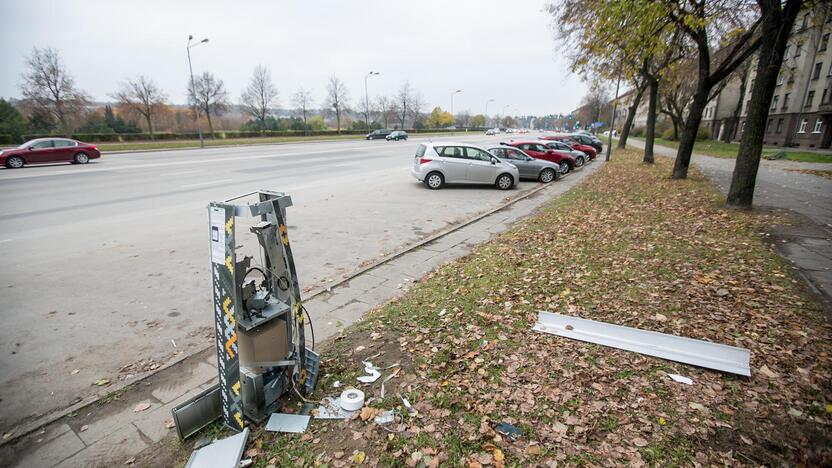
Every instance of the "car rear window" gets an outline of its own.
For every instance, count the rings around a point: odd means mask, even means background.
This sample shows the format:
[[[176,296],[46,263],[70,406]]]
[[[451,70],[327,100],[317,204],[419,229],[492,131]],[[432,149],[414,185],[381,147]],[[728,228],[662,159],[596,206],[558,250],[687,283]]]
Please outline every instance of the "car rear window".
[[[426,147],[424,144],[420,144],[417,148],[416,155],[414,156],[419,157],[423,157],[425,153],[426,149]]]

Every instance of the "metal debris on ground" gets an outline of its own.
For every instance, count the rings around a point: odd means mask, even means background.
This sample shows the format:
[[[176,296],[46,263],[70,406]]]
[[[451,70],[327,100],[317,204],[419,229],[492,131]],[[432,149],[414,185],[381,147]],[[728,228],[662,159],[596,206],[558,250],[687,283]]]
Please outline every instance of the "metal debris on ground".
[[[494,431],[501,435],[505,436],[513,441],[523,436],[523,431],[515,426],[511,424],[505,422],[501,422],[494,427]]]
[[[249,430],[246,426],[239,434],[220,440],[214,442],[193,452],[184,468],[235,468],[239,465],[249,434]]]
[[[305,415],[278,413],[272,413],[268,421],[265,429],[270,432],[303,433],[306,429],[309,423],[310,417],[309,415]]]
[[[676,374],[667,373],[668,376],[674,381],[688,385],[692,385],[693,383],[692,379],[691,379],[687,377]]]
[[[679,362],[750,377],[750,351],[746,349],[650,331],[541,311],[533,330],[634,352]]]
[[[317,419],[347,419],[352,417],[355,413],[355,411],[346,411],[341,406],[340,398],[325,397],[322,402],[322,403],[316,410],[314,416]]]
[[[379,425],[384,425],[389,424],[395,421],[395,412],[392,410],[388,410],[382,412],[374,417],[374,422]]]
[[[372,383],[376,381],[382,374],[373,366],[372,362],[364,361],[363,363],[365,367],[364,372],[369,375],[361,376],[357,377],[357,380],[362,383]]]

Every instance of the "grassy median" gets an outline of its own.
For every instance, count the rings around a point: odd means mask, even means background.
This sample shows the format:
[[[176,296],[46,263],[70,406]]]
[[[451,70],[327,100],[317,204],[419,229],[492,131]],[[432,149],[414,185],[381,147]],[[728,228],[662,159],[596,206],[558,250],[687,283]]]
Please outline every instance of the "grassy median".
[[[739,143],[727,143],[720,141],[712,140],[696,141],[694,148],[694,152],[710,156],[729,159],[736,159],[739,149]],[[817,163],[832,163],[832,154],[828,153],[824,154],[815,152],[801,151],[791,148],[764,147],[762,152],[763,156],[770,155],[780,152],[785,152],[787,160]],[[661,138],[655,138],[655,144],[673,148],[678,148],[679,141],[668,140]],[[636,138],[641,142],[644,138]]]
[[[379,308],[324,347],[322,375],[314,398],[341,393],[334,381],[361,386],[367,395],[369,409],[351,422],[313,420],[304,435],[270,434],[258,429],[252,436],[246,456],[254,456],[258,466],[318,465],[445,466],[621,465],[826,464],[832,456],[832,379],[831,374],[832,330],[819,305],[810,298],[765,240],[765,226],[785,221],[778,215],[724,210],[721,197],[694,167],[687,181],[669,181],[670,161],[660,158],[654,166],[642,165],[638,152],[617,151],[610,162],[580,186],[546,206],[540,213],[416,283],[405,295]],[[750,379],[531,331],[540,309],[748,348],[751,352],[752,375]],[[400,365],[383,372],[380,380],[370,386],[355,383],[367,358],[379,367]],[[398,421],[383,428],[372,421],[375,411],[393,409]],[[516,441],[495,432],[495,424],[506,422],[523,432]],[[691,387],[672,381],[667,372],[691,377]],[[380,398],[380,381],[395,372],[386,385],[385,399]],[[404,407],[400,396],[412,402],[412,411]],[[297,412],[299,402],[286,409]]]

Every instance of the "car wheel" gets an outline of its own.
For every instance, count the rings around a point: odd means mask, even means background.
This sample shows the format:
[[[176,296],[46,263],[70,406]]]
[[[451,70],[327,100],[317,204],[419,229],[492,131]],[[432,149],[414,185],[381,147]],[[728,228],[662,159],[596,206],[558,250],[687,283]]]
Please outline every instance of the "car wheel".
[[[496,187],[501,190],[508,190],[512,188],[514,184],[514,181],[512,176],[508,174],[501,174],[497,179],[495,183]]]
[[[74,162],[78,164],[85,164],[89,162],[89,158],[87,154],[83,153],[77,153],[74,157]]]
[[[557,176],[554,170],[550,168],[547,168],[542,170],[539,176],[539,181],[543,183],[549,183],[556,180]]]
[[[24,166],[25,162],[21,157],[17,156],[11,156],[6,159],[6,166],[13,169],[20,168]]]
[[[564,161],[563,161],[558,165],[560,165],[561,171],[563,174],[567,174],[569,173],[571,169],[568,163]]]
[[[583,156],[577,156],[576,159],[576,167],[581,167],[583,166],[585,161]]]
[[[440,189],[444,184],[444,178],[441,173],[437,172],[431,172],[425,177],[424,182],[429,189],[436,190]]]

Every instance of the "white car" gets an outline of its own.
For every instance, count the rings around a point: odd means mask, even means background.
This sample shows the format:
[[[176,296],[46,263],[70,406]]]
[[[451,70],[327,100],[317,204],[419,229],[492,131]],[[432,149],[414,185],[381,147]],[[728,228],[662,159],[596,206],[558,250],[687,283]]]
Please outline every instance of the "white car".
[[[414,178],[422,182],[430,189],[436,190],[442,188],[446,183],[473,184],[488,184],[502,190],[508,190],[516,186],[520,178],[519,171],[517,167],[496,157],[483,148],[463,143],[448,142],[420,144],[417,148],[411,172]]]
[[[491,128],[487,130],[486,130],[485,134],[488,135],[496,135],[500,133],[500,130],[497,128]]]

